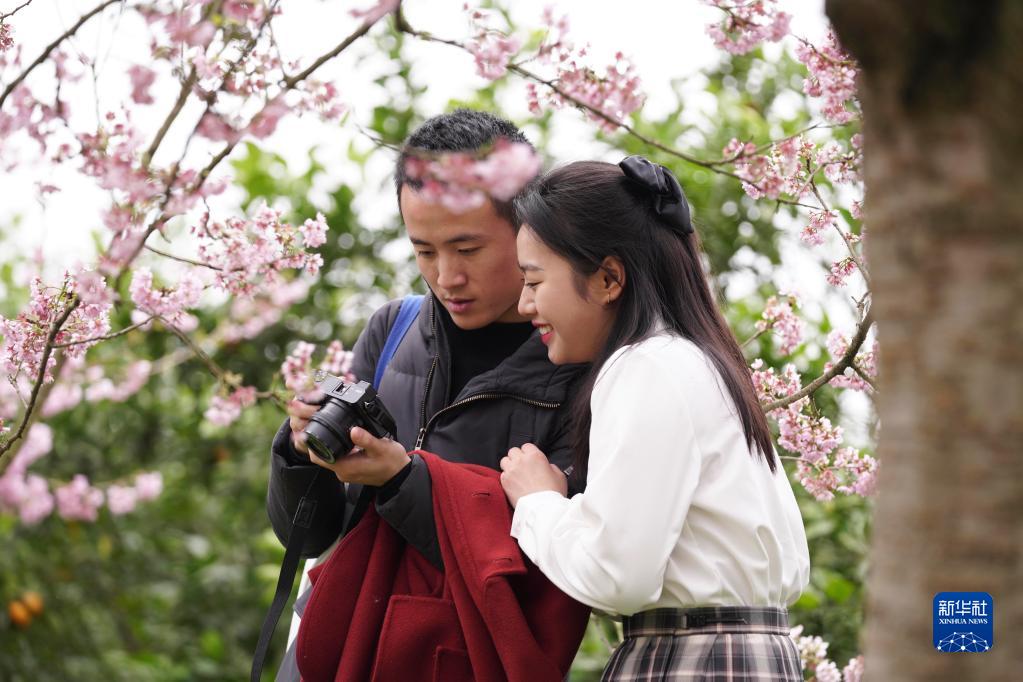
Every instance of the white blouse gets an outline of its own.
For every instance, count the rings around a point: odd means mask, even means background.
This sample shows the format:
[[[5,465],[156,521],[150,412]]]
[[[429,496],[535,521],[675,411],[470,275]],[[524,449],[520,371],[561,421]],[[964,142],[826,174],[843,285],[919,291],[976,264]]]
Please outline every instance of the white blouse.
[[[795,601],[809,581],[809,553],[800,511],[779,459],[773,475],[762,456],[751,457],[735,407],[712,361],[691,341],[664,333],[619,350],[602,366],[591,396],[592,421],[586,491],[568,499],[550,490],[523,496],[515,509],[511,532],[525,553],[555,585],[580,602],[609,613],[628,615],[653,608],[719,605],[786,606]]]

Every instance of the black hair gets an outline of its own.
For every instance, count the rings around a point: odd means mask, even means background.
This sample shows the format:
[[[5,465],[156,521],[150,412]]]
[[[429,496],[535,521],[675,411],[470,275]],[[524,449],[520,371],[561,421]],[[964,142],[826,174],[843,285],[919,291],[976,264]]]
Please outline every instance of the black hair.
[[[416,149],[434,152],[472,152],[486,147],[502,137],[511,142],[522,143],[533,146],[521,131],[512,122],[486,112],[461,108],[449,113],[432,117],[419,126],[406,140],[395,166],[394,179],[400,210],[400,200],[402,188],[406,184],[417,190],[422,183],[407,176],[405,166],[406,161]],[[497,213],[517,229],[518,225],[512,202],[492,199]]]
[[[625,270],[625,286],[616,305],[618,309],[605,344],[582,379],[571,409],[574,426],[575,473],[584,481],[589,452],[590,398],[600,366],[618,349],[652,336],[662,321],[673,332],[695,343],[711,360],[721,376],[737,410],[752,457],[763,456],[773,472],[776,466],[770,431],[743,354],[714,299],[702,265],[700,241],[696,232],[673,229],[655,211],[652,193],[640,183],[625,176],[619,165],[585,160],[553,170],[536,181],[515,200],[520,222],[551,250],[572,264],[578,292],[583,293],[584,279],[599,269],[607,256],[620,258]]]

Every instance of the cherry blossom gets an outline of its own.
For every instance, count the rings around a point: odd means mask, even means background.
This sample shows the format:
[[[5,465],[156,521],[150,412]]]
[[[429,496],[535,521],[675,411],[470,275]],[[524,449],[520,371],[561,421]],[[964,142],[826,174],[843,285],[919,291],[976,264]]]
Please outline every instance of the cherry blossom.
[[[854,360],[856,367],[872,380],[877,376],[877,343],[876,339],[869,350],[861,350]],[[832,386],[870,392],[873,388],[850,367],[846,374],[835,376],[830,382]],[[827,335],[826,346],[831,356],[836,361],[846,354],[849,342],[845,335],[840,330],[833,330]],[[835,363],[829,361],[825,366],[825,371],[831,370]]]
[[[45,286],[39,277],[32,279],[29,305],[13,320],[0,315],[0,333],[4,338],[4,344],[0,349],[0,366],[7,375],[16,377],[24,370],[34,377],[39,372],[51,330],[55,322],[71,308],[71,312],[53,339],[54,344],[69,344],[64,351],[69,357],[78,357],[97,342],[92,340],[102,336],[109,331],[110,302],[76,302],[77,281],[66,272],[61,288]],[[48,383],[53,381],[52,370],[56,363],[55,354],[49,353],[44,379]]]
[[[13,34],[13,30],[11,26],[4,22],[0,22],[0,53],[7,51],[14,45]]]
[[[220,338],[226,343],[234,343],[244,339],[254,338],[265,329],[279,321],[284,310],[293,304],[304,299],[309,292],[309,282],[304,279],[295,279],[286,283],[280,283],[269,290],[250,298],[234,298],[228,313],[228,317],[219,330]]]
[[[195,306],[198,302],[203,290],[203,284],[195,277],[183,277],[177,287],[169,288],[154,288],[152,271],[144,266],[134,270],[130,291],[132,300],[139,309],[147,313],[161,316],[171,324],[175,324],[181,320],[186,310]]]
[[[849,276],[857,270],[857,265],[854,259],[850,256],[835,262],[830,266],[828,274],[826,278],[829,284],[836,286],[844,286]]]
[[[227,396],[217,395],[211,399],[209,407],[204,414],[205,418],[212,423],[221,426],[228,426],[239,418],[244,408],[251,406],[256,403],[256,388],[249,386],[237,388]]]
[[[349,13],[352,17],[363,19],[363,25],[371,25],[375,23],[383,17],[395,11],[400,4],[400,0],[379,0],[376,4],[363,10],[353,9]]]
[[[557,87],[545,91],[543,98],[535,84],[527,85],[527,102],[531,112],[538,115],[544,102],[557,108],[573,103],[589,107],[585,114],[602,129],[608,132],[614,132],[627,116],[641,107],[646,97],[640,91],[641,82],[631,61],[621,52],[615,52],[612,62],[599,71],[587,64],[588,46],[577,47],[568,34],[569,24],[567,17],[555,18],[551,6],[544,10],[543,24],[553,29],[540,45],[536,54],[537,62],[554,72],[547,80]]]
[[[138,104],[152,104],[155,100],[149,92],[149,89],[155,81],[156,77],[156,72],[147,67],[139,65],[134,65],[128,68],[128,75],[131,81],[132,87],[131,99]]]
[[[465,212],[481,206],[488,195],[500,201],[508,201],[536,176],[540,169],[541,161],[538,154],[527,144],[509,141],[502,138],[496,141],[490,151],[482,157],[469,153],[458,152],[435,155],[415,150],[408,150],[409,155],[405,162],[408,177],[421,183],[418,193],[429,201],[440,203],[453,212]]]
[[[808,67],[809,75],[804,81],[804,92],[809,96],[823,98],[822,113],[826,119],[834,123],[847,123],[858,116],[858,104],[856,100],[856,82],[858,71],[856,63],[840,45],[833,31],[829,31],[823,45],[815,46],[806,41],[801,41],[796,50],[796,57]]]
[[[58,512],[65,519],[72,520],[95,521],[105,498],[103,491],[91,485],[88,478],[83,474],[76,474],[71,482],[59,487],[54,491]]]
[[[788,35],[791,16],[777,9],[775,0],[705,0],[706,4],[724,10],[725,16],[722,22],[708,25],[707,32],[716,46],[733,54],[746,54],[765,41],[777,42]]]
[[[811,674],[810,679],[814,682],[861,682],[863,673],[863,656],[858,656],[850,660],[846,667],[840,673],[836,664],[827,657],[828,643],[820,637],[803,635],[804,626],[800,625],[791,629],[790,636],[796,646],[803,669]]]
[[[251,220],[233,216],[222,222],[211,220],[207,212],[191,231],[196,237],[199,253],[204,262],[215,270],[214,282],[216,286],[236,295],[251,296],[261,287],[267,287],[278,282],[283,269],[303,269],[310,274],[316,274],[323,263],[321,255],[305,252],[306,236],[314,242],[325,237],[322,233],[326,228],[325,219],[319,214],[316,220],[297,228],[281,220],[281,212],[263,203]]]
[[[495,80],[505,75],[509,61],[522,48],[522,40],[514,36],[509,36],[498,30],[487,27],[486,23],[490,17],[490,13],[479,9],[471,8],[466,4],[462,8],[469,13],[470,22],[475,32],[474,38],[465,44],[466,48],[473,55],[478,74],[486,79]]]
[[[770,328],[773,332],[779,352],[785,355],[791,354],[803,341],[804,325],[792,310],[792,305],[797,304],[797,300],[793,295],[779,297],[773,296],[768,299],[761,320],[758,320],[755,326],[758,332],[763,332]]]
[[[832,211],[811,211],[809,214],[809,223],[805,226],[800,234],[802,241],[808,245],[812,246],[823,245],[825,237],[823,233],[830,227],[835,226],[836,214]]]

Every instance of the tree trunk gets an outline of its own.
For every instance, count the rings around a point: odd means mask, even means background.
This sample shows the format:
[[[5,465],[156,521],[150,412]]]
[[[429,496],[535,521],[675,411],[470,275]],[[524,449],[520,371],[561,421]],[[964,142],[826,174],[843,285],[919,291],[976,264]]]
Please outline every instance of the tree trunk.
[[[880,458],[882,463],[873,533],[864,642],[866,680],[1018,680],[1023,635],[1023,301],[1023,1],[827,0],[827,11],[843,44],[859,61],[863,70],[859,91],[864,113],[866,253],[873,279],[873,309],[881,341]],[[985,591],[994,597],[994,647],[986,653],[941,653],[931,645],[933,597],[942,591]]]

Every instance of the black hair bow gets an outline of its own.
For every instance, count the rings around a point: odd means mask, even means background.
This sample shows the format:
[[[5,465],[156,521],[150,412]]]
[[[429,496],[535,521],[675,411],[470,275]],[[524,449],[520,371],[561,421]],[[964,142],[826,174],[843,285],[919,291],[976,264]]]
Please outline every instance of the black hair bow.
[[[671,171],[662,165],[656,165],[641,156],[635,155],[624,158],[619,164],[626,176],[638,182],[651,193],[654,199],[654,209],[671,227],[675,231],[683,234],[692,233],[694,229],[691,222],[689,207],[681,186]]]

